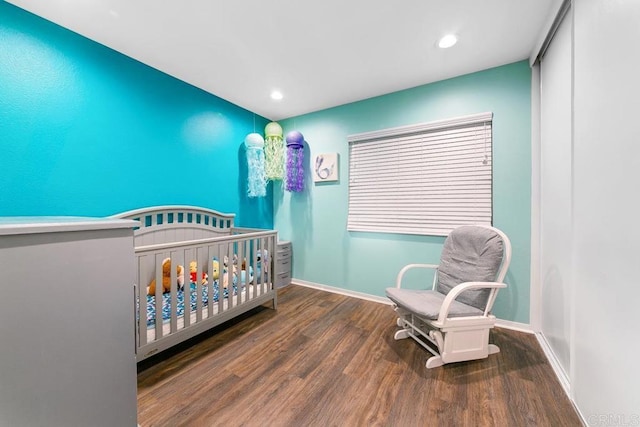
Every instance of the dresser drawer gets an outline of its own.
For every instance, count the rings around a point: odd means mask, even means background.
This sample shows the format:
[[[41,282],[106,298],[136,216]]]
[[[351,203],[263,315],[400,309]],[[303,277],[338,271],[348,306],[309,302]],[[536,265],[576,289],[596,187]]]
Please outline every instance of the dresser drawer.
[[[285,272],[277,273],[276,272],[275,283],[276,288],[280,288],[289,285],[291,282],[291,274],[290,270]]]
[[[291,259],[289,258],[278,258],[278,259],[275,265],[275,273],[277,274],[283,272],[290,272],[291,270]]]
[[[277,257],[278,259],[283,258],[290,258],[291,256],[291,243],[289,242],[278,242],[277,247]]]

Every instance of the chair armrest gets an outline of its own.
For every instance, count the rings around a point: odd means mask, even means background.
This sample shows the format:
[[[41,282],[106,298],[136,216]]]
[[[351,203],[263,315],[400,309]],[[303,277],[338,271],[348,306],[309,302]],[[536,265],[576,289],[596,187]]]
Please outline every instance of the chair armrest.
[[[444,299],[442,304],[437,322],[443,325],[448,316],[450,306],[455,299],[464,291],[472,289],[495,289],[494,293],[499,289],[508,287],[505,283],[495,282],[464,282],[451,289]],[[491,294],[485,311],[485,315],[489,312],[495,298]]]
[[[397,276],[396,283],[396,288],[401,288],[401,285],[402,279],[405,273],[409,270],[415,268],[421,268],[436,269],[440,266],[433,264],[408,264],[400,270]]]

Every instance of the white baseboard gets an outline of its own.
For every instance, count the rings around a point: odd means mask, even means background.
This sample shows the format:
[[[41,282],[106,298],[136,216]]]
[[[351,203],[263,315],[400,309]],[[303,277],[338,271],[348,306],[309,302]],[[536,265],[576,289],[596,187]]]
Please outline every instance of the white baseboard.
[[[340,288],[316,283],[293,278],[291,283],[293,284],[330,292],[347,296],[355,297],[361,299],[384,304],[388,305],[392,305],[391,301],[387,298],[368,294],[360,292],[348,290]]]
[[[553,350],[549,344],[545,336],[541,332],[537,332],[535,335],[552,368],[565,392],[575,409],[584,426],[590,425],[573,398],[571,394],[571,382],[569,377],[561,365]]]
[[[544,336],[541,332],[535,334],[538,341],[541,347],[553,369],[567,396],[573,401],[571,397],[570,390],[570,382],[569,378],[564,370],[561,365],[557,357]]]
[[[498,327],[512,330],[520,332],[528,333],[533,334],[534,332],[531,325],[518,322],[511,321],[500,319],[496,319],[495,327]]]

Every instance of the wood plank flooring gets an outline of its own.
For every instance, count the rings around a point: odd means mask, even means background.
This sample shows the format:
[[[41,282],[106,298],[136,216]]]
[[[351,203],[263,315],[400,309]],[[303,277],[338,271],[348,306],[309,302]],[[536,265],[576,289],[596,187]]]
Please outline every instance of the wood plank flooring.
[[[392,336],[396,329],[394,312],[390,306],[303,287],[292,285],[279,291],[278,310],[261,307],[190,342],[141,363],[138,368],[138,421],[142,427],[161,426],[462,426],[580,426],[581,422],[561,387],[533,335],[497,328],[492,331],[492,340],[502,351],[484,360],[454,364],[428,370],[424,365],[429,354],[411,339],[395,341]]]

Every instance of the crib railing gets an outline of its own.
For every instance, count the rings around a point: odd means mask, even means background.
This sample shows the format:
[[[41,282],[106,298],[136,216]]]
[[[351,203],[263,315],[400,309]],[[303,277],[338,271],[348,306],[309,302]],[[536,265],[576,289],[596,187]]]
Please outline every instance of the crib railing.
[[[234,226],[235,214],[223,213],[202,207],[179,205],[168,205],[143,208],[129,211],[112,216],[116,218],[138,220],[139,226],[135,228],[135,234],[136,246],[147,245],[207,238],[227,235],[231,234],[231,230]]]
[[[136,309],[136,337],[137,357],[139,361],[234,317],[240,313],[272,300],[275,309],[277,303],[274,282],[274,257],[276,253],[277,232],[272,230],[240,229],[234,228],[231,235],[179,242],[149,245],[136,247],[135,253],[138,270],[135,289]],[[163,293],[163,261],[170,258],[169,292]],[[147,287],[154,278],[156,282],[155,293],[147,299]],[[182,266],[183,274],[179,275],[178,266]],[[148,318],[148,312],[154,313],[155,317]]]

